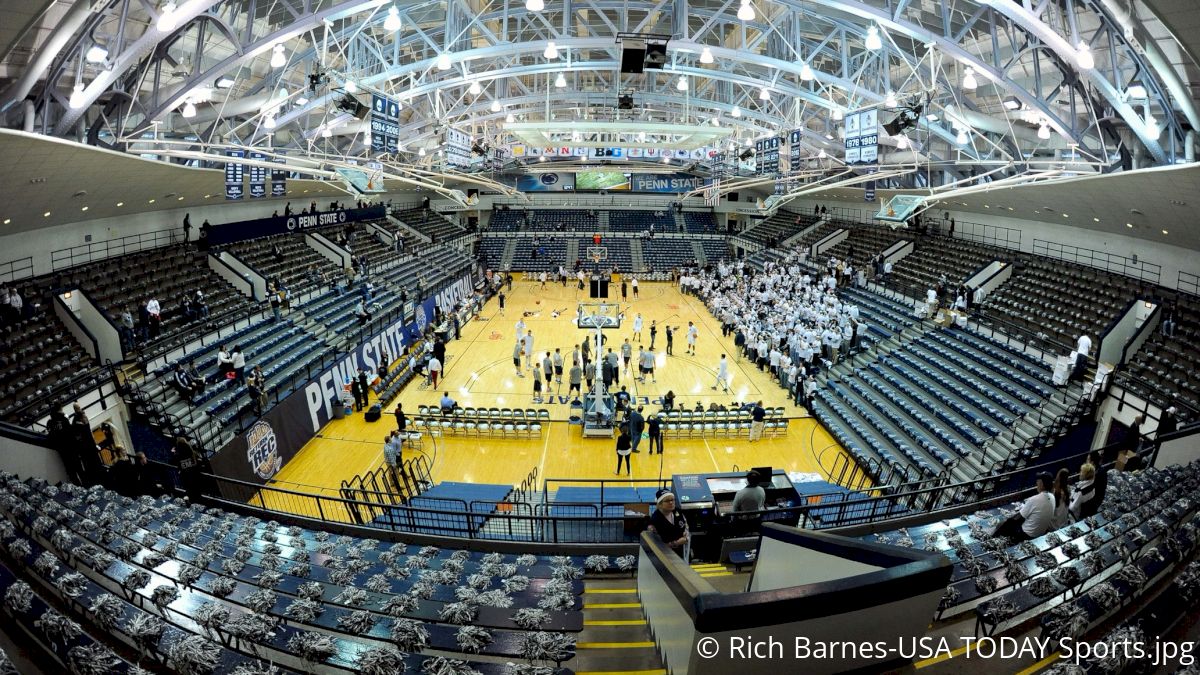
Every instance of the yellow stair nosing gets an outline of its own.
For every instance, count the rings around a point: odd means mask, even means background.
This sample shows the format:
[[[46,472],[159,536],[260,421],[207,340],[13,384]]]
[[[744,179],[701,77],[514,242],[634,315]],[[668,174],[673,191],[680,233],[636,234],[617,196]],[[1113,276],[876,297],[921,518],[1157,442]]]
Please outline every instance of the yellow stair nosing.
[[[627,671],[576,671],[576,675],[666,675],[666,669],[651,669],[647,670]]]
[[[580,642],[576,644],[577,649],[624,649],[653,648],[656,644],[651,641],[632,641],[628,642]]]
[[[623,626],[644,625],[647,623],[647,619],[625,619],[603,620],[586,620],[582,621],[584,626]]]
[[[640,608],[642,604],[634,602],[636,603],[599,603],[591,604],[585,603],[583,607],[584,610],[593,609],[615,609],[636,608]]]
[[[598,589],[586,590],[585,588],[584,594],[636,594],[638,589]]]

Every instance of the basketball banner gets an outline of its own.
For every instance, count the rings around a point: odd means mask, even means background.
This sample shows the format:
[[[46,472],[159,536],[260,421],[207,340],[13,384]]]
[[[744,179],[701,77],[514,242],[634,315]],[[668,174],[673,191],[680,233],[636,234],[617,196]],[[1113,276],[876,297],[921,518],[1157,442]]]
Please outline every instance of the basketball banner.
[[[243,180],[244,178],[244,165],[239,162],[227,161],[225,165],[225,190],[227,200],[241,200],[244,196]],[[230,149],[226,151],[226,157],[240,159],[245,157],[245,150],[239,149]]]

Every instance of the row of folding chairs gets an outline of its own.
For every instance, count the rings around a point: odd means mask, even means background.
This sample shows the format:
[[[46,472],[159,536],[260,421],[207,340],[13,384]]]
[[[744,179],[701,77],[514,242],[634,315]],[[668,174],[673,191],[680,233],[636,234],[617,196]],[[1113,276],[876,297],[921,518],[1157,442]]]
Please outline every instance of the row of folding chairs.
[[[444,413],[442,407],[435,405],[422,405],[418,407],[418,415],[454,417],[461,418],[469,418],[475,421],[505,422],[510,421],[531,423],[536,421],[541,422],[546,422],[550,420],[550,414],[548,409],[493,407],[489,408],[481,407],[455,407],[450,413]]]
[[[474,436],[509,437],[513,438],[540,437],[543,427],[542,422],[510,419],[493,421],[466,417],[437,415],[425,417],[413,417],[414,428],[418,431],[433,434],[452,434]]]
[[[750,412],[745,410],[708,411],[673,410],[665,413],[665,422],[737,422],[750,420]],[[772,408],[764,408],[768,420],[782,418],[786,415],[783,407],[774,407]]]
[[[729,419],[718,421],[665,422],[664,431],[666,438],[749,438],[752,423],[747,416],[746,420],[738,419]],[[776,437],[786,435],[788,428],[788,420],[781,418],[770,418],[764,421],[763,437]]]

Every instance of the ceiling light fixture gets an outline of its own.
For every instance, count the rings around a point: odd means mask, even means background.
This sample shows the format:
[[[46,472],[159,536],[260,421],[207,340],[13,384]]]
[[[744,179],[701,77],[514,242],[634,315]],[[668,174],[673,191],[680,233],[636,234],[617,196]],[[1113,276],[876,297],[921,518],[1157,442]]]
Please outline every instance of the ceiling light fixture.
[[[299,96],[295,101],[296,106],[303,106],[309,104],[309,99],[303,96]]]
[[[1049,140],[1051,136],[1050,128],[1044,121],[1039,127],[1037,134],[1038,138],[1042,140]]]
[[[549,41],[543,53],[544,58],[548,60],[554,60],[558,58],[559,54],[555,41]]]
[[[964,145],[969,142],[969,138],[966,129],[959,129],[958,133],[956,137],[956,143],[960,145]]]
[[[352,80],[346,80],[344,87],[345,91],[349,94],[354,94],[358,92],[358,88],[356,83]]]
[[[221,89],[227,89],[233,86],[235,81],[227,76],[223,76],[218,78],[215,84],[216,88]]]
[[[1126,91],[1126,97],[1132,99],[1144,99],[1148,97],[1147,89],[1142,84],[1131,84]]]
[[[545,9],[545,5],[544,0],[526,0],[525,6],[527,11],[536,12],[540,12]]]
[[[896,137],[896,145],[897,149],[903,150],[908,148],[909,143],[907,137],[902,135]]]
[[[426,151],[424,147],[421,147],[418,152],[418,156],[422,157],[426,156]]]
[[[832,112],[832,119],[835,121],[840,121],[844,119],[844,111],[839,107],[835,107]]]
[[[274,116],[265,116],[263,124],[264,128],[270,130],[276,128],[277,124],[276,120]]]
[[[764,101],[769,101],[771,97],[770,92],[767,87],[762,87],[758,95],[758,99]]]
[[[967,67],[962,80],[962,86],[964,90],[972,91],[978,88],[978,83],[973,68]]]
[[[898,107],[898,101],[896,95],[894,91],[889,90],[886,95],[884,103],[886,107]]]
[[[806,61],[802,66],[800,74],[800,79],[803,81],[811,81],[815,79],[815,75],[812,69]]]
[[[97,44],[93,44],[87,51],[85,55],[85,60],[90,63],[96,64],[103,63],[108,59],[108,50]]]
[[[1079,68],[1083,70],[1090,70],[1095,67],[1095,62],[1094,57],[1087,43],[1081,41],[1077,47],[1076,61]]]
[[[160,32],[167,33],[173,31],[177,24],[177,18],[175,15],[177,7],[173,0],[170,0],[161,7],[159,15],[156,21],[156,27]]]
[[[493,100],[489,108],[491,112],[496,113],[500,112],[502,108],[498,100]]]
[[[478,95],[482,93],[482,88],[478,81],[473,80],[470,84],[468,88],[468,92],[472,95]]]
[[[1023,107],[1021,101],[1014,96],[1008,96],[1003,99],[1002,103],[1004,108],[1008,110],[1019,110]]]
[[[321,136],[324,138],[331,138],[332,132],[329,127],[322,128]]]
[[[511,113],[507,114],[505,119],[506,123],[510,124],[515,123],[515,115]]]
[[[676,84],[677,90],[682,91],[688,91],[688,81],[684,75],[680,75]]]
[[[192,118],[196,116],[197,112],[195,105],[190,101],[192,100],[187,100],[184,105],[181,113],[183,118],[188,119]]]
[[[1145,122],[1147,135],[1154,139],[1157,139],[1161,133],[1161,127],[1158,121],[1153,115],[1148,113],[1145,119]]]
[[[743,115],[739,106],[735,105],[731,112],[731,116],[735,118],[739,118]]]
[[[557,76],[555,80],[554,84],[556,88],[566,88],[567,84],[564,74],[560,72]]]
[[[865,45],[868,50],[877,50],[882,48],[882,41],[877,27],[873,25],[868,28],[868,33],[865,40]]]
[[[449,53],[444,52],[438,56],[436,62],[436,66],[439,70],[444,71],[449,70],[452,66],[452,62]]]
[[[702,51],[699,59],[701,64],[710,64],[714,63],[714,58],[712,53],[709,47],[704,47]]]
[[[401,26],[401,21],[397,7],[394,5],[388,9],[387,16],[384,22],[383,26],[385,30],[394,32],[400,30]]]
[[[285,46],[281,43],[277,43],[273,49],[273,53],[270,60],[270,66],[276,69],[284,67],[286,65],[287,59],[285,53]]]
[[[756,13],[752,5],[750,0],[742,0],[736,15],[739,20],[744,21],[753,21],[756,17]]]
[[[78,109],[84,107],[86,104],[86,100],[84,92],[84,85],[81,83],[77,83],[74,87],[69,99],[69,106],[73,109]]]
[[[818,159],[823,159],[827,157],[827,154],[824,148],[820,149],[818,155]]]

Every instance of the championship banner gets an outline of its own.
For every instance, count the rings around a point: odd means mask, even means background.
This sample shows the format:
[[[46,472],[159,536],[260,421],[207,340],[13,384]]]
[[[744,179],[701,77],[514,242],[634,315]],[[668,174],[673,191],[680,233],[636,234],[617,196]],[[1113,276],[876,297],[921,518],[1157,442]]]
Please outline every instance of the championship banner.
[[[264,167],[255,165],[251,165],[249,169],[249,196],[252,198],[262,198],[266,196],[266,179],[268,170]],[[253,150],[250,154],[250,159],[257,161],[266,161],[266,155]]]
[[[790,132],[789,139],[789,148],[788,152],[789,160],[789,171],[798,171],[802,158],[802,153],[803,131],[798,129]]]
[[[372,151],[378,153],[394,153],[398,151],[399,126],[399,105],[396,101],[373,93],[370,124]]]
[[[845,119],[845,161],[847,165],[866,164],[872,164],[877,163],[879,130],[878,125],[878,112],[875,108],[857,113],[847,115]]]
[[[244,176],[244,165],[239,162],[226,162],[225,169],[226,200],[241,200],[244,196],[243,180]],[[226,151],[226,156],[230,158],[240,159],[245,158],[245,150],[239,149],[230,149]]]
[[[287,190],[286,186],[287,172],[286,168],[271,168],[271,193],[273,197],[282,197],[286,195]],[[277,157],[272,161],[281,165],[285,165],[285,158]]]

